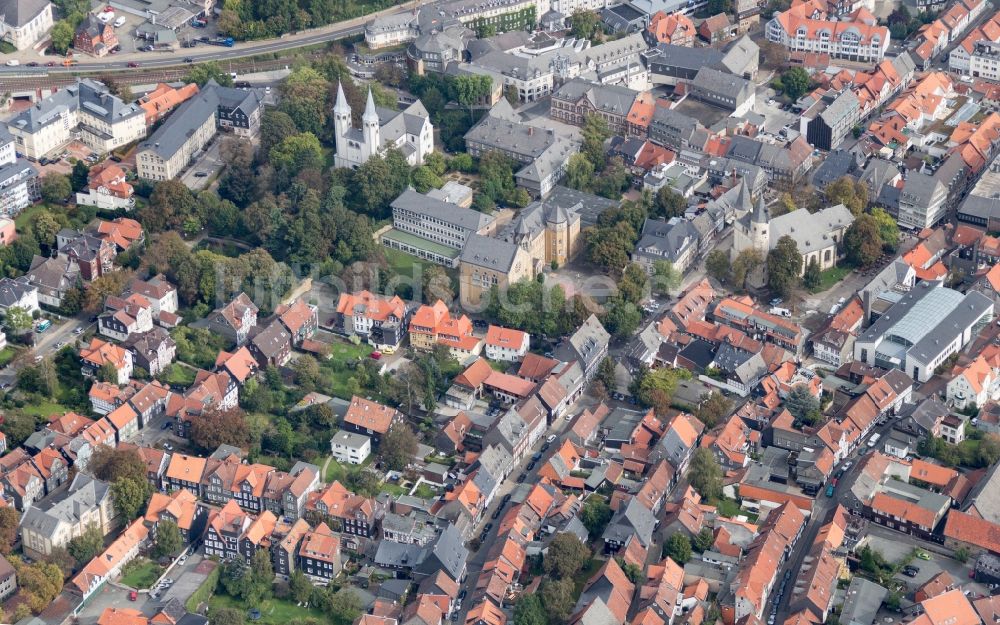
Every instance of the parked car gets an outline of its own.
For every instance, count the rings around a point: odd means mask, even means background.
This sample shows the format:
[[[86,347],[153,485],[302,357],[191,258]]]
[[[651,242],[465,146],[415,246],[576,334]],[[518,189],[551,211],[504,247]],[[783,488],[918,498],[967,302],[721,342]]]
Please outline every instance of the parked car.
[[[919,559],[927,561],[931,560],[931,556],[926,552],[922,550],[918,550],[915,556]]]

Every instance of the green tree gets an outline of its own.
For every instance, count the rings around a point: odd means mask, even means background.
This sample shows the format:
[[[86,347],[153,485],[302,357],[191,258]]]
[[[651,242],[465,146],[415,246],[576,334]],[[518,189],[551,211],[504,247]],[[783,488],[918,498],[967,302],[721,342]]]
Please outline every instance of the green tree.
[[[651,281],[654,293],[664,295],[668,295],[677,290],[680,286],[682,281],[682,277],[680,272],[676,270],[672,262],[663,260],[654,261],[654,272]]]
[[[664,185],[657,193],[655,200],[656,213],[668,219],[675,217],[680,217],[684,215],[688,204],[687,199],[682,195],[676,192],[669,185]]]
[[[699,448],[693,453],[688,472],[688,479],[691,486],[705,499],[716,499],[722,497],[722,485],[723,472],[718,462],[710,450],[706,448]]]
[[[454,289],[452,287],[451,279],[446,270],[439,265],[428,265],[421,274],[422,301],[428,304],[432,304],[440,299],[448,304],[455,299]]]
[[[706,270],[710,276],[719,282],[726,283],[731,279],[731,266],[728,254],[721,250],[716,249],[709,253],[705,260]]]
[[[183,547],[183,539],[177,524],[167,519],[158,522],[156,526],[154,553],[159,557],[172,556],[180,551]]]
[[[130,521],[141,515],[151,494],[151,487],[147,481],[125,477],[117,479],[112,485],[111,490],[116,511],[125,521]]]
[[[748,248],[741,251],[736,257],[731,265],[731,285],[738,290],[746,290],[747,281],[758,269],[764,265],[764,258],[759,250],[753,248]]]
[[[802,269],[802,257],[798,250],[796,242],[790,236],[786,235],[780,238],[774,248],[768,252],[767,261],[768,285],[774,292],[783,297],[788,297],[799,279]]]
[[[522,593],[515,604],[514,607],[513,619],[514,625],[547,625],[547,617],[545,609],[542,604],[539,595],[532,593]]]
[[[4,317],[4,325],[11,333],[16,335],[25,333],[32,328],[33,321],[30,313],[25,308],[17,306],[11,306],[6,311]]]
[[[266,109],[261,119],[260,130],[260,143],[259,147],[262,154],[268,154],[273,147],[279,144],[287,137],[297,134],[298,130],[295,123],[287,113],[281,110],[271,109]]]
[[[309,131],[286,137],[282,142],[272,148],[269,153],[269,159],[277,174],[283,177],[282,180],[289,181],[296,175],[306,169],[320,169],[324,165],[322,147],[316,136]]]
[[[808,289],[813,290],[820,286],[822,279],[822,273],[818,263],[815,258],[812,258],[807,265],[803,277],[803,285]]]
[[[105,362],[96,372],[96,377],[98,381],[113,384],[119,384],[119,374],[113,363],[109,362]]]
[[[301,570],[300,568],[296,568],[289,577],[289,590],[292,598],[297,602],[307,602],[311,596],[314,588],[311,582]]]
[[[595,11],[589,10],[577,10],[570,18],[571,25],[570,34],[577,39],[592,39],[597,34],[601,32],[601,25],[602,21],[599,15]]]
[[[221,86],[226,87],[233,87],[233,80],[230,74],[222,69],[218,62],[212,61],[206,61],[191,65],[189,70],[182,80],[189,83],[196,83],[199,87],[203,87],[209,80],[213,80]]]
[[[887,211],[882,208],[877,207],[872,209],[871,216],[875,221],[878,227],[880,238],[882,242],[883,248],[886,252],[894,253],[898,249],[900,237],[898,225],[896,221]]]
[[[848,261],[857,266],[866,267],[875,262],[882,254],[883,244],[879,224],[872,215],[860,215],[847,229],[844,236],[844,246]]]
[[[385,468],[392,470],[402,470],[411,462],[417,450],[418,442],[416,435],[411,427],[404,422],[394,422],[380,442],[378,455]]]
[[[546,573],[558,579],[571,579],[579,570],[583,568],[592,555],[587,546],[583,544],[577,536],[568,532],[564,532],[557,535],[550,545],[543,560],[543,568]]]
[[[594,174],[594,164],[583,154],[578,154],[571,155],[566,167],[566,185],[570,188],[578,190],[587,191],[592,187]]]
[[[678,384],[681,380],[690,379],[691,373],[685,369],[658,368],[653,370],[642,369],[634,381],[637,387],[633,394],[636,395],[641,404],[647,407],[652,407],[658,416],[665,416],[668,411]]]
[[[353,622],[362,612],[363,605],[356,592],[348,588],[341,588],[333,593],[329,606],[329,614],[333,617],[334,621],[338,625],[347,625]]]
[[[216,606],[209,607],[208,616],[212,625],[245,625],[245,620],[244,611],[235,608]]]
[[[702,396],[701,403],[695,412],[695,416],[708,428],[713,428],[729,415],[732,410],[732,402],[724,395],[716,390]]]
[[[57,173],[48,173],[43,177],[41,187],[41,196],[44,201],[50,203],[58,203],[67,199],[72,192],[72,186],[69,178],[65,175]]]
[[[780,83],[786,96],[794,102],[807,92],[810,86],[811,81],[809,75],[806,70],[800,67],[795,67],[782,72]]]
[[[844,204],[856,218],[863,212],[868,202],[868,189],[866,184],[856,180],[850,176],[844,176],[827,185],[823,192],[829,205]]]
[[[612,512],[605,498],[595,493],[589,496],[585,502],[580,514],[580,518],[585,527],[586,527],[591,538],[596,538],[602,535],[607,525],[612,517]]]
[[[414,168],[411,174],[411,181],[415,190],[419,193],[426,193],[432,189],[439,189],[445,182],[426,165]]]
[[[551,623],[564,623],[569,616],[575,601],[575,585],[571,578],[557,579],[545,579],[541,584],[539,590],[539,596]]]
[[[692,556],[692,546],[690,541],[686,534],[678,531],[672,534],[664,544],[663,551],[664,555],[670,558],[682,566],[688,562]]]
[[[13,507],[4,507],[0,509],[0,554],[6,555],[10,554],[19,532],[20,515]]]
[[[692,548],[699,553],[703,552],[711,548],[714,543],[714,535],[712,529],[705,526],[694,538],[692,542]]]
[[[53,50],[60,55],[65,55],[72,44],[74,39],[74,26],[67,20],[60,20],[53,25],[49,35]]]
[[[77,160],[73,167],[72,171],[70,175],[71,187],[74,192],[83,190],[88,184],[90,169],[83,160]]]
[[[242,448],[246,448],[249,444],[251,437],[245,413],[240,409],[219,410],[209,409],[191,420],[189,436],[192,443],[203,450],[209,451],[217,449],[221,444],[227,444]]]
[[[281,85],[280,90],[282,98],[279,110],[283,111],[293,120],[300,131],[321,135],[327,129],[327,111],[333,108],[328,106],[331,93],[331,84],[322,74],[308,65],[303,65],[294,69]],[[362,109],[352,105],[359,116]],[[354,86],[350,81],[345,81],[343,86]]]
[[[621,297],[616,296],[608,300],[605,305],[605,312],[601,319],[602,323],[610,333],[619,338],[634,334],[642,320],[641,313],[636,304]]]
[[[605,142],[611,138],[612,134],[606,120],[595,114],[589,114],[585,117],[581,132],[583,139],[581,151],[594,166],[594,171],[600,171],[604,169],[606,162]]]
[[[98,526],[91,524],[86,528],[82,534],[70,540],[67,546],[67,550],[80,568],[86,564],[103,550],[103,534]]]
[[[811,423],[817,421],[820,409],[820,402],[810,391],[808,385],[800,383],[792,387],[785,402],[785,407],[794,417],[800,421]]]

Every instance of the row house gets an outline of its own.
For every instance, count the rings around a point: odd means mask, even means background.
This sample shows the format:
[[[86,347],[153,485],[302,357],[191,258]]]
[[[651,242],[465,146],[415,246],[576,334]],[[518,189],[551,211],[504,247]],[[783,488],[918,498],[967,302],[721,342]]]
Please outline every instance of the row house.
[[[851,61],[873,63],[881,61],[888,49],[890,41],[889,28],[879,25],[875,16],[866,8],[861,8],[848,15],[833,18],[827,14],[825,3],[818,0],[798,0],[788,10],[779,12],[769,21],[765,29],[765,34],[768,41],[784,46],[791,52],[815,52]]]
[[[360,496],[348,490],[336,480],[324,489],[310,493],[306,506],[306,510],[313,510],[333,520],[340,526],[343,533],[363,538],[370,538],[378,534],[378,526],[385,512],[383,505],[374,499]]]
[[[289,304],[282,304],[276,308],[275,313],[281,323],[291,336],[291,343],[296,346],[300,346],[304,340],[310,339],[318,329],[318,307],[307,303],[304,299],[300,298]]]
[[[209,513],[209,508],[199,504],[196,496],[190,490],[183,489],[167,494],[156,492],[151,496],[144,519],[154,537],[159,523],[165,521],[170,521],[176,525],[185,544],[189,544],[201,537],[205,529]]]
[[[253,521],[252,517],[241,509],[234,500],[229,500],[221,509],[210,513],[203,543],[205,555],[210,557],[215,556],[222,560],[230,560],[241,559],[239,544],[249,526]]]
[[[216,505],[221,505],[233,500],[243,509],[256,513],[261,511],[261,500],[268,475],[275,470],[272,466],[260,464],[244,464],[238,456],[233,455],[221,460],[211,458],[207,460],[205,471],[201,478],[201,493],[205,500]]]
[[[302,538],[298,553],[298,564],[302,572],[311,579],[324,584],[329,582],[339,574],[342,568],[340,538],[324,523],[320,523],[313,529],[305,533]]]

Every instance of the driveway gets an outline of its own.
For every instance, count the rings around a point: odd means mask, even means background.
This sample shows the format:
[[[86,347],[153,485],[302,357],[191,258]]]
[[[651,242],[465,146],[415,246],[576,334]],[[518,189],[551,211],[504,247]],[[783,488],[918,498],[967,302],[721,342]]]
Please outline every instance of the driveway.
[[[221,142],[217,136],[181,176],[181,182],[191,190],[196,192],[205,189],[224,165],[220,156],[220,146]]]

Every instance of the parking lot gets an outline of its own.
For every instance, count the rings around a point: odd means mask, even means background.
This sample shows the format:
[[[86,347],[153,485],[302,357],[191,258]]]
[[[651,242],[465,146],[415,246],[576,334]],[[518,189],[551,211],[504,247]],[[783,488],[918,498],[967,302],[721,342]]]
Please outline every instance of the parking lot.
[[[765,119],[763,130],[767,133],[776,135],[782,127],[792,123],[797,128],[799,115],[790,111],[784,111],[779,107],[780,103],[773,100],[775,93],[773,89],[765,85],[758,88],[755,101],[754,112],[763,115]],[[769,101],[775,102],[772,105]]]
[[[220,140],[216,137],[181,176],[182,183],[193,191],[200,191],[207,187],[224,165],[220,156]]]

